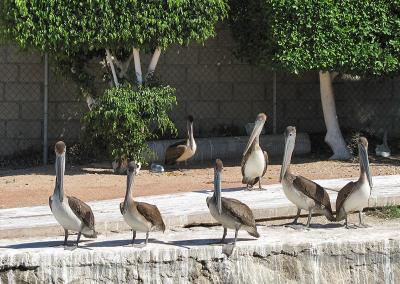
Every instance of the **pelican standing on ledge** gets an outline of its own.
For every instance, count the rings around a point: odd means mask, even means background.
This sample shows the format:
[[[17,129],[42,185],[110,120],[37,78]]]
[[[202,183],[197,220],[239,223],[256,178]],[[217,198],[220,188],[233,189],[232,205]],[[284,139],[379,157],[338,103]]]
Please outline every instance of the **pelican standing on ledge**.
[[[82,233],[86,237],[93,238],[97,238],[97,233],[95,230],[95,221],[93,213],[91,209],[87,204],[75,197],[65,195],[63,184],[64,179],[66,147],[64,142],[60,141],[55,144],[56,161],[55,165],[56,173],[56,182],[53,195],[49,197],[49,205],[52,212],[57,221],[64,229],[65,237],[64,242],[64,246],[67,246],[68,232],[70,230],[78,232],[76,247],[78,247],[79,241]]]
[[[193,116],[189,115],[187,119],[187,139],[178,142],[169,146],[166,151],[165,158],[165,165],[172,165],[179,162],[186,161],[191,158],[195,154],[197,147],[194,139],[193,132]]]
[[[165,231],[165,225],[163,220],[161,214],[156,206],[147,203],[141,202],[135,202],[132,195],[132,186],[136,169],[136,164],[133,162],[129,162],[127,170],[127,182],[126,193],[124,201],[120,203],[120,211],[126,223],[132,228],[133,234],[131,245],[132,244],[133,246],[137,231],[142,232],[146,232],[146,236],[145,245],[147,245],[150,231]]]
[[[349,213],[354,212],[359,212],[359,226],[366,227],[362,219],[362,212],[364,208],[368,206],[368,202],[371,192],[373,186],[368,157],[368,140],[364,137],[360,137],[358,141],[358,146],[360,165],[360,176],[357,182],[350,182],[343,187],[339,192],[336,202],[336,217],[337,221],[345,220],[345,227],[348,228],[347,217]]]
[[[297,214],[292,224],[296,224],[302,209],[309,211],[306,227],[309,227],[313,213],[319,213],[324,214],[329,221],[336,221],[333,215],[329,196],[325,189],[316,183],[304,177],[295,175],[291,173],[290,168],[291,157],[294,149],[296,136],[296,127],[288,126],[285,132],[285,147],[282,165],[280,175],[280,180],[285,195],[291,202],[297,206]]]
[[[224,242],[227,232],[227,228],[234,229],[235,231],[235,235],[234,244],[236,244],[237,237],[239,229],[244,229],[252,236],[257,238],[261,237],[258,232],[253,214],[250,208],[245,204],[236,199],[221,197],[221,173],[223,166],[221,159],[217,159],[214,171],[214,195],[207,197],[206,202],[212,216],[219,222],[220,222],[224,229],[221,243]]]
[[[261,189],[261,179],[265,174],[267,170],[268,162],[268,156],[267,152],[262,150],[259,144],[259,138],[267,117],[264,113],[260,113],[257,117],[256,122],[245,149],[242,160],[241,165],[241,170],[243,178],[241,183],[246,184],[246,188],[252,188],[254,184],[259,183],[259,189]]]

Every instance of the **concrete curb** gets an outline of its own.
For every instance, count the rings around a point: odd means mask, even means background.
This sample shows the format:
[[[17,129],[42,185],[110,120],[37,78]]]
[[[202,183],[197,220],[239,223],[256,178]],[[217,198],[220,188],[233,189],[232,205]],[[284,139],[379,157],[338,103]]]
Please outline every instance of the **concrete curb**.
[[[225,137],[203,138],[195,138],[197,146],[197,151],[191,161],[213,161],[217,158],[224,159],[241,159],[245,147],[248,141],[249,136],[242,136],[238,137]],[[260,144],[263,149],[267,151],[270,156],[283,155],[284,147],[284,137],[282,133],[278,135],[260,135]],[[149,146],[155,153],[157,158],[154,161],[164,163],[165,153],[168,146],[174,143],[183,140],[181,139],[177,140],[162,140],[149,142]],[[307,133],[297,133],[294,154],[308,154],[311,150],[311,144],[309,136]]]

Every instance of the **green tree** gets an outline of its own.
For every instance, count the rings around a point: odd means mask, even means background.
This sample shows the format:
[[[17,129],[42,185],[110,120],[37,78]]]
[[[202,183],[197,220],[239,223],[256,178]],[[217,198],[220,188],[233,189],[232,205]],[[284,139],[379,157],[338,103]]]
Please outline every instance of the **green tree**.
[[[332,159],[347,159],[351,157],[340,130],[336,112],[332,81],[338,73],[343,73],[358,76],[377,76],[398,72],[400,68],[400,0],[379,0],[375,1],[365,0],[358,1],[346,0],[341,1],[323,0],[266,0],[246,1],[231,0],[231,13],[230,22],[233,34],[239,44],[237,54],[255,64],[268,66],[295,73],[312,70],[318,71],[320,80],[321,100],[327,132],[325,139],[333,151]]]
[[[127,79],[130,62],[134,60],[134,71],[136,82],[141,84],[145,78],[154,72],[159,58],[162,51],[175,44],[186,45],[191,41],[202,42],[215,34],[215,24],[226,16],[228,7],[225,0],[169,0],[163,1],[143,0],[123,0],[109,1],[105,0],[67,1],[60,0],[42,1],[18,0],[3,0],[0,5],[0,37],[4,40],[16,43],[23,48],[32,48],[52,54],[66,74],[78,82],[87,95],[93,95],[94,91],[93,78],[87,70],[92,60],[105,58],[108,68],[109,77],[114,86],[119,86],[123,80]],[[145,74],[142,73],[140,61],[140,51],[154,53]]]
[[[50,54],[56,66],[66,75],[78,83],[86,97],[88,106],[93,111],[86,116],[89,132],[94,137],[100,137],[107,142],[114,157],[141,160],[146,149],[139,145],[149,138],[156,138],[151,134],[174,128],[166,113],[175,103],[175,98],[168,98],[176,91],[166,85],[163,89],[151,79],[162,51],[173,45],[186,45],[193,41],[201,43],[215,34],[215,24],[226,16],[228,7],[226,0],[167,0],[163,1],[143,0],[72,0],[68,1],[60,0],[39,1],[21,0],[2,0],[0,4],[0,34],[1,42],[16,44],[22,48],[39,50]],[[92,70],[93,62],[105,69],[105,81],[114,89],[104,92],[104,86],[99,88]],[[147,70],[142,72],[140,58],[140,52],[153,54]],[[125,126],[138,127],[140,129],[129,129]],[[122,121],[111,123],[114,119],[122,119]],[[132,136],[131,141],[127,142],[128,136]],[[152,118],[147,117],[151,112]]]

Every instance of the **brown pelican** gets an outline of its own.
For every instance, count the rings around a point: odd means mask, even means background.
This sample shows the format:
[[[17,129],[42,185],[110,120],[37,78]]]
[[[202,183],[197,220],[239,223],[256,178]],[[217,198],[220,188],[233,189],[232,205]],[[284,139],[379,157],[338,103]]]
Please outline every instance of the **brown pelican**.
[[[296,136],[296,127],[288,126],[285,132],[285,150],[280,174],[280,178],[285,196],[297,207],[297,214],[292,224],[296,224],[302,209],[308,211],[308,219],[306,227],[309,227],[313,213],[320,213],[325,215],[328,220],[335,221],[332,211],[329,195],[324,188],[312,181],[304,177],[295,175],[290,172],[290,167],[291,157],[294,149]]]
[[[360,176],[357,182],[350,182],[343,187],[338,194],[336,202],[336,217],[337,221],[345,220],[345,227],[348,228],[347,219],[348,213],[359,211],[359,226],[367,226],[363,224],[362,215],[362,210],[368,206],[368,202],[373,185],[370,170],[368,156],[368,142],[366,138],[360,137],[358,141],[358,145],[360,165]]]
[[[267,117],[264,113],[260,113],[257,117],[254,128],[251,134],[248,142],[244,152],[241,164],[241,170],[243,178],[242,183],[246,184],[246,188],[251,188],[254,184],[259,183],[259,189],[261,189],[261,179],[265,174],[267,170],[268,162],[268,156],[266,151],[263,152],[259,144],[259,136],[261,132],[266,121]]]
[[[236,199],[221,197],[221,173],[223,166],[221,159],[217,159],[214,174],[214,195],[207,197],[206,201],[211,214],[217,221],[221,223],[224,229],[221,243],[224,242],[227,232],[227,228],[234,229],[235,231],[234,245],[236,242],[239,229],[244,229],[252,236],[257,238],[260,236],[258,232],[253,214],[250,208],[245,204]]]
[[[64,142],[60,141],[55,144],[56,161],[55,165],[56,173],[56,182],[53,195],[49,197],[49,205],[52,212],[57,221],[64,229],[65,237],[64,242],[64,246],[67,246],[68,232],[70,230],[79,232],[78,233],[76,244],[77,247],[82,233],[86,237],[94,238],[98,235],[95,229],[95,222],[93,213],[91,209],[87,204],[75,197],[65,195],[63,184],[65,168],[65,159],[66,147]]]
[[[133,231],[132,244],[133,246],[136,235],[136,231],[142,232],[146,232],[145,246],[148,242],[149,232],[157,230],[165,231],[165,225],[162,218],[157,206],[142,202],[135,202],[132,195],[132,185],[136,169],[136,164],[133,162],[129,162],[127,170],[127,184],[126,193],[124,201],[120,203],[120,210],[126,223],[131,227]]]
[[[196,145],[193,134],[193,118],[190,114],[187,119],[187,139],[178,142],[169,146],[166,151],[165,158],[165,164],[170,165],[184,161],[186,161],[192,157],[195,154],[197,146]]]

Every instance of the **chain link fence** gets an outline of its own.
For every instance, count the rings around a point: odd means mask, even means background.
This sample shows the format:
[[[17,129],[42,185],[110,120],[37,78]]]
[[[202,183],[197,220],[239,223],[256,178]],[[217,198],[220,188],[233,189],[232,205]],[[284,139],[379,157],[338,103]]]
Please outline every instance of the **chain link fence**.
[[[321,105],[318,72],[311,72],[298,76],[281,73],[276,73],[276,100],[274,100],[274,73],[247,64],[236,59],[232,53],[235,45],[226,29],[220,29],[216,37],[206,42],[204,46],[194,45],[187,48],[172,47],[162,55],[156,70],[158,78],[176,88],[178,104],[171,114],[179,133],[179,137],[184,137],[186,124],[185,117],[190,114],[195,117],[195,137],[201,137],[246,135],[245,127],[247,123],[252,123],[260,111],[269,115],[264,132],[281,134],[287,125],[295,125],[299,132],[306,132],[310,134],[324,134],[325,126]],[[39,164],[43,163],[44,127],[44,60],[40,54],[21,52],[14,46],[0,47],[0,168],[23,164]],[[335,79],[334,86],[338,119],[343,132],[350,135],[355,132],[362,131],[372,136],[381,137],[386,130],[391,138],[400,137],[400,130],[397,126],[400,119],[400,78],[361,79],[339,77]],[[80,97],[78,88],[72,83],[55,75],[53,71],[54,67],[50,65],[48,88],[48,119],[47,138],[50,150],[55,140],[62,139],[69,144],[82,141],[84,134],[81,118],[88,109],[84,100]],[[146,66],[146,58],[142,66]],[[274,117],[274,102],[276,111]]]

